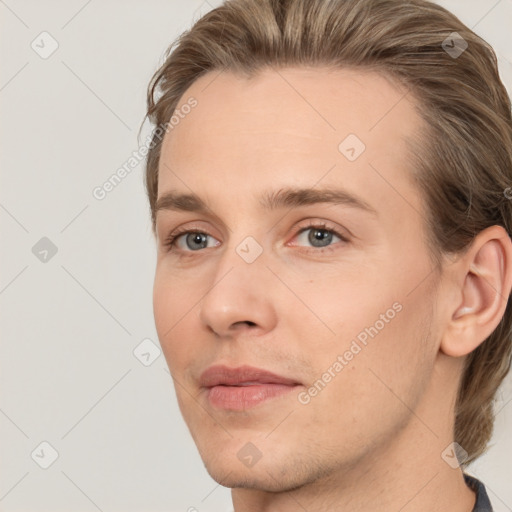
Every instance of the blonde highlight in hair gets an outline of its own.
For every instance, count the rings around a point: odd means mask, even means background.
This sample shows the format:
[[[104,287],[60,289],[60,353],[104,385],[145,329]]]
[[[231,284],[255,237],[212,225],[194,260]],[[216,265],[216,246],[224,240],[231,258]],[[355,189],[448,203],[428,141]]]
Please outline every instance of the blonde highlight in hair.
[[[229,71],[251,76],[265,68],[300,66],[356,67],[379,72],[404,85],[416,97],[418,110],[428,131],[410,140],[411,176],[418,186],[427,204],[427,229],[430,249],[437,269],[444,254],[457,254],[465,251],[479,232],[492,225],[500,225],[512,234],[512,208],[503,191],[512,184],[512,126],[510,98],[499,76],[496,56],[491,47],[445,8],[425,0],[227,0],[224,4],[207,13],[169,47],[163,64],[154,75],[148,88],[147,116],[155,126],[164,125],[171,117],[185,91],[200,77],[209,72]],[[466,450],[469,456],[461,466],[466,466],[485,452],[493,431],[495,394],[510,368],[512,355],[512,307],[509,300],[504,316],[495,331],[466,358],[455,410],[454,440]],[[162,139],[154,135],[147,159],[145,177],[153,228],[155,232],[155,209],[158,192],[158,168]],[[450,56],[441,44],[454,31],[468,43],[468,48],[457,58]]]

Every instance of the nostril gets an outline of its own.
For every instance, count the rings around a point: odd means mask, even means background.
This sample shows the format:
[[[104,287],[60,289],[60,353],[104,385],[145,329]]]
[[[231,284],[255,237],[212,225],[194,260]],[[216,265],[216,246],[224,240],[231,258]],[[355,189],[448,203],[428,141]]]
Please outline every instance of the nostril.
[[[241,322],[237,322],[233,325],[235,326],[239,325],[246,324],[249,326],[256,326],[256,323],[255,323],[251,321],[239,321]]]

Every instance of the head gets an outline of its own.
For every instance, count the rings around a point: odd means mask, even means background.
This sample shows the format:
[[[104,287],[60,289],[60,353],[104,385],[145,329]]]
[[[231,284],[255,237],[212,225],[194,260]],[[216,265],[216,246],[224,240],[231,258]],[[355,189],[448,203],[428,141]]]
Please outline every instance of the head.
[[[154,287],[154,311],[158,335],[174,381],[180,408],[210,475],[225,485],[277,490],[302,485],[336,469],[347,470],[385,450],[413,423],[429,438],[418,417],[439,440],[449,436],[467,452],[463,466],[483,454],[492,433],[494,395],[510,367],[512,311],[508,299],[512,285],[510,240],[512,211],[506,192],[512,181],[512,127],[510,99],[499,77],[495,55],[488,45],[445,9],[427,1],[367,0],[232,0],[208,13],[171,47],[148,90],[148,117],[156,125],[147,161],[146,183],[158,253]],[[247,408],[213,405],[201,374],[213,364],[260,367],[290,380],[292,390]]]

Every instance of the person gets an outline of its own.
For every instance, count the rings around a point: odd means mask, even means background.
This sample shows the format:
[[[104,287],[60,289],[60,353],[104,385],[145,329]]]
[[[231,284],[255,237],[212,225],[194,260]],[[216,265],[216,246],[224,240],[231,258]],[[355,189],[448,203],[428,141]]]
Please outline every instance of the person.
[[[494,50],[445,8],[424,0],[229,0],[197,20],[170,48],[148,87],[147,116],[154,127],[147,157],[145,180],[157,250],[153,302],[156,330],[175,386],[179,407],[209,475],[231,491],[235,511],[486,511],[492,509],[484,484],[466,471],[469,464],[484,453],[493,431],[493,399],[511,363],[512,213],[512,124],[510,99],[500,79]]]

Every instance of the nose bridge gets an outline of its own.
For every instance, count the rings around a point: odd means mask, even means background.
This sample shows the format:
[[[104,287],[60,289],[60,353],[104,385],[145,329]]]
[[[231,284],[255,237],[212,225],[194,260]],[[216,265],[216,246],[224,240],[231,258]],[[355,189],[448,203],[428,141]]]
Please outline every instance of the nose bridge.
[[[201,318],[204,324],[210,326],[217,334],[227,333],[233,324],[241,322],[247,322],[261,326],[266,325],[272,315],[272,307],[266,283],[271,274],[265,264],[265,257],[263,246],[252,236],[239,237],[236,241],[237,234],[232,231],[230,241],[223,252],[219,254],[213,278],[209,288],[201,304]]]
[[[236,234],[232,234],[232,239],[223,252],[219,255],[214,274],[214,278],[211,284],[211,291],[208,295],[215,290],[224,293],[233,293],[238,294],[240,300],[246,295],[257,295],[258,283],[262,284],[265,280],[264,274],[270,273],[265,265],[265,259],[263,247],[253,236],[237,237],[240,242],[236,241]]]
[[[256,217],[256,213],[251,213],[249,223],[237,222],[231,223],[225,244],[224,249],[218,257],[218,261],[215,282],[230,269],[235,267],[237,272],[242,276],[249,277],[255,272],[269,272],[264,263],[266,256],[266,248],[264,251],[265,237],[263,226],[259,225],[260,229],[256,230],[257,223],[251,222]]]

